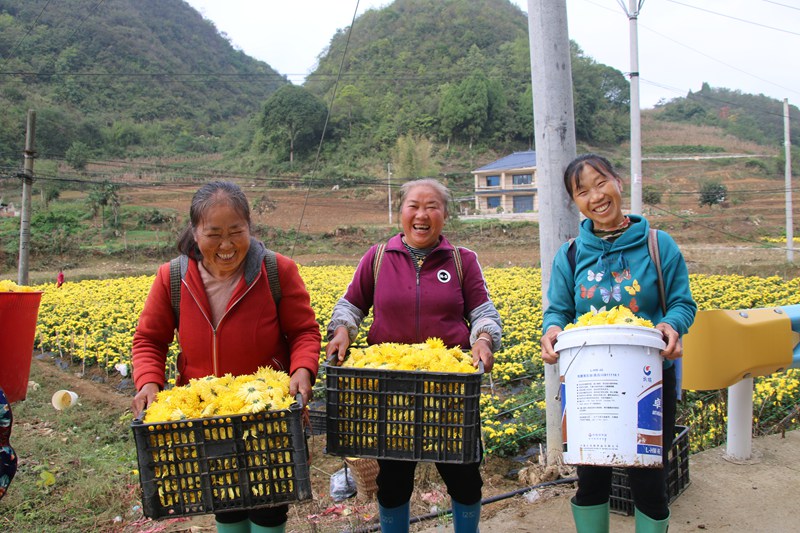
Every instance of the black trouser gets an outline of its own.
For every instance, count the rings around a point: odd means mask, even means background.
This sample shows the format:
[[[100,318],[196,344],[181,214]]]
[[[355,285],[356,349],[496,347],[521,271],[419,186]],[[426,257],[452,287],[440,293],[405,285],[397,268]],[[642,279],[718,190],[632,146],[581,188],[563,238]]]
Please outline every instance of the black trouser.
[[[668,453],[672,445],[677,405],[676,374],[674,365],[663,370],[663,428],[663,456],[664,468],[625,468],[628,478],[635,507],[653,520],[663,520],[669,516],[667,487]],[[579,479],[577,491],[574,500],[575,504],[581,506],[589,506],[602,504],[608,501],[611,491],[612,467],[577,466],[577,474]]]
[[[248,519],[254,524],[264,527],[275,527],[287,522],[288,505],[278,505],[280,506],[262,508],[249,510],[225,512],[214,514],[217,522],[226,524],[237,523]]]
[[[379,504],[385,508],[393,508],[404,504],[410,500],[414,486],[415,470],[418,462],[378,459],[380,468],[377,480],[378,489],[377,496]],[[481,489],[483,483],[479,469],[480,462],[466,464],[434,463],[437,469],[447,487],[447,491],[454,501],[464,505],[472,505],[481,501],[482,495]]]

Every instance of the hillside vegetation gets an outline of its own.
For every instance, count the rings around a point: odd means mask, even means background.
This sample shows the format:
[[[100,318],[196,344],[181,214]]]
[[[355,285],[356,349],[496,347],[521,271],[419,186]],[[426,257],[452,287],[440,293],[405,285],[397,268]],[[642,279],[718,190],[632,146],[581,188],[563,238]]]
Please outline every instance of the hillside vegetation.
[[[532,144],[532,102],[526,16],[507,0],[399,0],[359,16],[353,25],[334,34],[304,86],[293,86],[271,68],[239,52],[208,22],[181,0],[121,0],[97,3],[0,0],[0,203],[19,205],[19,172],[26,110],[37,110],[35,179],[31,245],[32,264],[46,272],[61,265],[73,271],[113,258],[116,271],[129,272],[127,265],[149,264],[173,255],[174,235],[184,226],[190,196],[200,182],[223,177],[246,186],[260,235],[278,249],[308,261],[336,263],[356,261],[365,246],[398,229],[387,222],[388,192],[410,177],[435,176],[445,180],[460,201],[460,213],[471,213],[472,169]],[[783,233],[782,103],[772,99],[704,86],[701,91],[663,103],[642,115],[644,170],[649,215],[685,243],[761,243],[763,237],[780,238]],[[628,173],[628,83],[623,73],[594,61],[571,43],[578,151],[595,150],[610,155],[624,176]],[[499,222],[453,222],[449,230],[491,264],[536,264],[539,231],[534,222]],[[13,270],[18,256],[18,218],[0,219],[0,265]],[[722,186],[728,191],[718,204],[699,205],[702,188]],[[768,271],[781,271],[773,257]]]
[[[220,151],[220,138],[231,124],[255,113],[265,98],[287,81],[269,66],[234,49],[209,22],[182,0],[129,0],[91,3],[79,0],[28,0],[24,1],[0,0],[0,137],[0,160],[10,164],[18,159],[23,147],[26,110],[33,109],[37,112],[36,146],[41,156],[62,157],[75,142],[84,144],[96,158]]]

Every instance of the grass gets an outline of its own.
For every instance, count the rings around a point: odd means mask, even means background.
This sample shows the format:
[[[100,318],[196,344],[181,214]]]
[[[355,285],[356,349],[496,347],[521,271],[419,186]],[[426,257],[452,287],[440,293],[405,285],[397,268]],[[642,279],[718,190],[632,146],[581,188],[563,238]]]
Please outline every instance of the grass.
[[[127,412],[120,416],[119,411],[107,405],[97,405],[88,401],[54,415],[50,399],[52,392],[61,388],[63,383],[38,371],[34,363],[30,379],[40,384],[38,390],[29,392],[27,399],[12,405],[14,420],[10,442],[18,454],[18,470],[0,507],[0,530],[10,533],[44,531],[76,532],[112,530],[116,517],[129,521],[142,515],[134,508],[138,503],[135,489],[138,485],[136,458],[130,427],[131,415]]]

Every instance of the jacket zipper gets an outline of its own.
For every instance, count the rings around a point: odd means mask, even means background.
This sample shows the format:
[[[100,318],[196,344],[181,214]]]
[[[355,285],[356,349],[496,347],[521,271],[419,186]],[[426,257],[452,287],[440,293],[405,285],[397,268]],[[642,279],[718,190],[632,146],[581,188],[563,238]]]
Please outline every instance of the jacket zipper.
[[[212,321],[200,305],[197,299],[188,284],[181,280],[186,286],[190,294],[208,323],[212,330],[212,367],[214,376],[219,377],[218,346],[217,341],[217,329],[229,312],[234,307],[246,296],[258,280],[260,277],[260,271],[251,284],[247,287],[245,291],[222,316],[217,327],[213,326]]]
[[[415,335],[416,342],[423,342],[420,338],[420,311],[421,305],[420,282],[420,278],[421,266],[420,271],[416,271],[415,267],[416,277],[416,305],[415,322],[415,326],[416,330]]]

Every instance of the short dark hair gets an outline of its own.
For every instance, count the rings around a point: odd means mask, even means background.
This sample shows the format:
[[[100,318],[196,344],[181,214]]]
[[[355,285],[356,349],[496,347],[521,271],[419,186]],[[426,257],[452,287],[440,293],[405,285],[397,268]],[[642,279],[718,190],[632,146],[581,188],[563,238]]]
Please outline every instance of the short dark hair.
[[[192,199],[189,216],[190,220],[189,224],[183,231],[179,237],[177,245],[179,252],[197,260],[203,259],[195,239],[193,231],[201,222],[206,211],[212,206],[222,202],[228,202],[237,213],[245,219],[249,229],[251,225],[250,207],[247,198],[239,186],[234,183],[226,181],[214,181],[205,184],[198,189]]]
[[[563,180],[566,191],[569,197],[572,198],[574,189],[580,186],[581,180],[581,175],[585,166],[588,165],[601,174],[613,177],[621,181],[621,178],[610,161],[603,156],[593,153],[587,153],[579,156],[570,162],[565,171]]]

